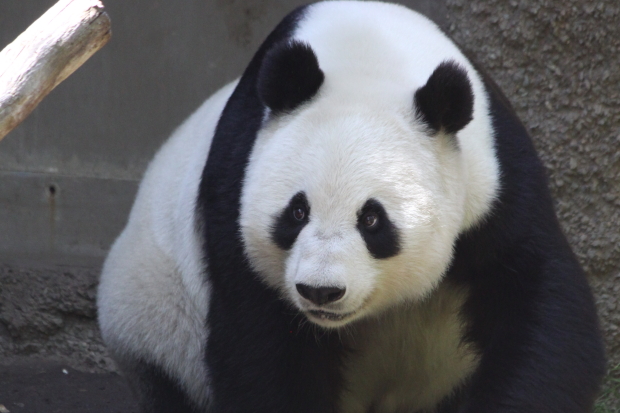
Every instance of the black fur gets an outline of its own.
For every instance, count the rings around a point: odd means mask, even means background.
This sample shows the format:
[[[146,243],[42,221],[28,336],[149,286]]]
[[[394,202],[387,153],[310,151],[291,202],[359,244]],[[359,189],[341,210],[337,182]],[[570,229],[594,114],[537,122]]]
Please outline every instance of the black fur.
[[[473,112],[474,95],[466,71],[454,61],[448,61],[440,64],[434,71],[425,85],[415,92],[415,107],[417,117],[435,132],[443,131],[449,134],[454,134],[463,128],[472,120]]]
[[[288,250],[291,248],[300,232],[309,221],[310,208],[306,196],[304,192],[299,192],[293,197],[291,199],[288,205],[282,211],[275,221],[271,233],[273,241],[281,248],[284,250]],[[305,218],[301,221],[296,220],[293,214],[293,209],[300,208],[305,211]]]
[[[340,362],[344,351],[336,334],[327,332],[317,337],[312,333],[312,327],[273,290],[266,287],[248,265],[244,251],[238,224],[241,188],[246,164],[262,121],[265,107],[257,92],[258,73],[266,53],[275,45],[287,41],[305,11],[303,6],[285,18],[268,37],[248,66],[226,106],[218,123],[200,185],[197,203],[204,237],[212,294],[209,305],[209,337],[206,353],[213,390],[214,411],[218,413],[230,412],[241,413],[334,413],[341,386]]]
[[[455,256],[446,280],[467,287],[471,294],[463,309],[463,315],[469,325],[466,339],[481,349],[481,363],[471,382],[459,412],[532,412],[583,413],[591,411],[605,367],[604,353],[592,296],[584,275],[563,234],[556,218],[547,184],[545,171],[535,152],[531,139],[506,99],[491,81],[487,79],[497,154],[501,168],[501,193],[486,223],[460,236],[455,247]]]
[[[316,94],[324,79],[324,75],[319,66],[316,55],[309,45],[295,41],[283,41],[276,45],[268,51],[261,65],[259,73],[257,86],[259,96],[263,102],[267,106],[276,114],[283,112],[289,112],[310,99]]]
[[[604,370],[603,350],[592,298],[583,274],[560,229],[546,184],[545,173],[527,133],[506,102],[489,84],[493,122],[501,171],[501,193],[486,221],[458,238],[454,259],[444,281],[464,286],[471,294],[461,313],[468,324],[466,340],[474,343],[481,353],[481,364],[469,382],[451,399],[438,406],[442,413],[498,413],[503,412],[582,413],[589,412]],[[279,104],[257,88],[259,71],[268,51],[288,40],[305,9],[300,8],[286,18],[267,39],[249,65],[221,115],[201,182],[197,203],[212,291],[208,317],[209,333],[206,354],[213,391],[213,412],[220,413],[336,413],[339,396],[344,388],[340,368],[347,351],[331,330],[314,334],[309,324],[274,291],[263,284],[249,266],[244,252],[239,225],[240,197],[245,168],[264,114],[266,104],[274,105],[274,110],[288,110],[301,102],[298,97]],[[473,98],[467,75],[453,63],[443,63],[433,74],[426,85],[416,92],[415,99],[419,117],[433,130],[454,133],[471,121]],[[383,252],[380,246],[378,258],[398,250],[394,247]],[[388,240],[399,239],[388,231]]]
[[[185,393],[182,389],[180,385],[159,367],[143,360],[135,360],[130,362],[124,361],[119,363],[123,370],[128,376],[128,380],[134,394],[138,397],[140,408],[140,413],[170,413],[174,412],[191,413],[206,413],[196,406]]]
[[[373,257],[377,259],[385,259],[397,255],[400,250],[400,244],[398,230],[390,220],[383,206],[377,200],[371,199],[367,201],[358,214],[358,222],[357,227],[365,242],[368,250]],[[369,212],[375,213],[378,217],[376,225],[371,228],[367,228],[361,219]]]

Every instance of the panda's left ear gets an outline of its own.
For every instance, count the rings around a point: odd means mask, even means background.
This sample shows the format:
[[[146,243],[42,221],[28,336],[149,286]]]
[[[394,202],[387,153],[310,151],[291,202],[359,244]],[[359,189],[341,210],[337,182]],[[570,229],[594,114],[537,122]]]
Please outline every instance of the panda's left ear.
[[[276,45],[266,53],[258,73],[257,86],[258,94],[263,103],[275,113],[287,112],[292,110],[311,98],[316,94],[324,79],[324,75],[318,64],[318,60],[314,52],[308,44],[295,41],[287,41]]]
[[[416,116],[435,133],[442,131],[449,134],[454,134],[466,126],[473,119],[473,109],[474,97],[471,85],[465,69],[454,61],[447,61],[440,64],[433,72],[425,85],[415,92],[415,104]]]

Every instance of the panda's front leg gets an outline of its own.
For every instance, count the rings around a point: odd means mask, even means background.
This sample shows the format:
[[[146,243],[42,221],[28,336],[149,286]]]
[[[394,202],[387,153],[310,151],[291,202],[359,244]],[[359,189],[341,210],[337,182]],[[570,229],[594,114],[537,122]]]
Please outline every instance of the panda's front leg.
[[[536,412],[585,413],[591,410],[605,366],[603,347],[600,338],[594,305],[585,279],[573,256],[550,259],[528,257],[524,252],[529,247],[523,246],[521,254],[514,252],[502,260],[502,264],[478,274],[479,281],[472,284],[471,295],[463,310],[470,322],[468,338],[478,344],[481,355],[480,364],[470,383],[465,400],[457,412],[462,413]]]
[[[343,350],[337,335],[325,332],[316,335],[313,327],[300,315],[281,300],[276,292],[266,287],[252,276],[240,283],[231,283],[226,286],[215,284],[208,317],[209,333],[206,358],[213,390],[213,412],[258,413],[336,413],[340,376],[338,359]]]
[[[178,381],[165,372],[163,368],[154,364],[138,358],[119,357],[115,359],[127,378],[133,393],[136,397],[139,405],[140,413],[170,413],[174,412],[191,413],[205,413],[204,409],[199,406],[195,401],[191,399],[186,391],[182,387]]]

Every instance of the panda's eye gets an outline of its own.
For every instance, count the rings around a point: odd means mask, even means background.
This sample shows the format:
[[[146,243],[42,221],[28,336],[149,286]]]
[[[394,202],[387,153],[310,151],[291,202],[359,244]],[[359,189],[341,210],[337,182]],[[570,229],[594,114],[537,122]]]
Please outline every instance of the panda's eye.
[[[293,206],[292,211],[293,216],[295,220],[300,221],[300,222],[305,220],[307,214],[305,208],[304,208],[300,206]]]
[[[373,257],[377,259],[386,259],[394,256],[400,252],[400,240],[398,228],[393,224],[384,207],[377,199],[370,198],[358,212],[357,228],[366,244],[368,250]]]
[[[377,224],[379,219],[377,214],[374,212],[368,212],[362,216],[362,223],[364,227],[370,229],[376,227]]]
[[[297,237],[303,229],[309,222],[311,208],[304,192],[300,191],[292,197],[287,205],[283,207],[279,214],[275,216],[271,231],[271,236],[276,245],[283,250],[290,250],[295,242]]]

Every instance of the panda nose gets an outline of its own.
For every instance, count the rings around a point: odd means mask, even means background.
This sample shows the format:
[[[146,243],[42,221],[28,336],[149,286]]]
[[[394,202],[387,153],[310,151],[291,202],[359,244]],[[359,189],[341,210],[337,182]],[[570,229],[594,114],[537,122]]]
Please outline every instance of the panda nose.
[[[317,305],[323,305],[337,301],[344,296],[346,289],[335,287],[314,287],[299,283],[296,284],[296,288],[300,295],[306,299]]]

